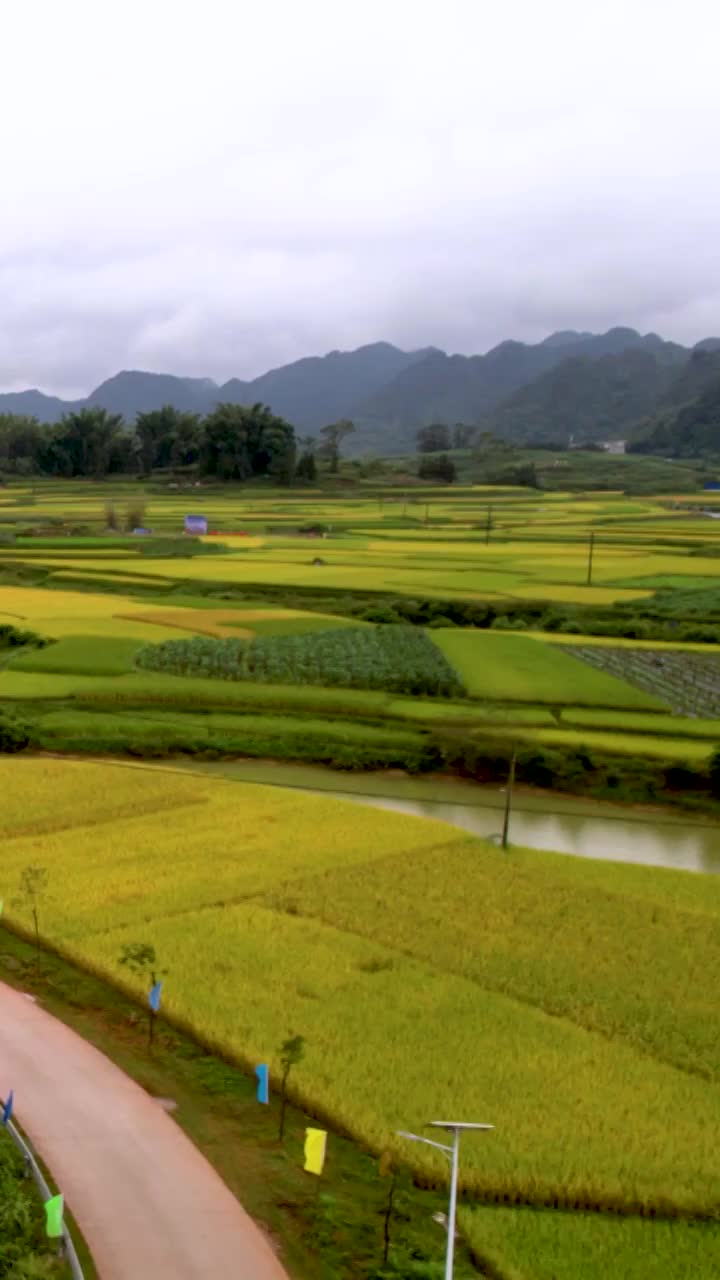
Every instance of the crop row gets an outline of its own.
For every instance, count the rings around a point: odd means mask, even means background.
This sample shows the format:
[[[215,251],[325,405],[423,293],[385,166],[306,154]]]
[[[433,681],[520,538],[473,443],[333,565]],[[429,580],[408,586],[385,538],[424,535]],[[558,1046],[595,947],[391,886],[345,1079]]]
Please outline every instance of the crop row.
[[[674,712],[695,717],[712,717],[720,715],[720,659],[713,654],[664,650],[584,646],[564,647],[564,651],[598,669],[623,679],[648,693],[656,695],[671,707]]]
[[[460,681],[445,657],[421,629],[399,625],[384,625],[371,628],[342,628],[308,634],[269,636],[250,642],[235,638],[215,639],[197,636],[143,647],[136,656],[136,665],[147,670],[230,680],[253,680],[267,683],[356,687],[444,697],[461,696],[464,692]]]

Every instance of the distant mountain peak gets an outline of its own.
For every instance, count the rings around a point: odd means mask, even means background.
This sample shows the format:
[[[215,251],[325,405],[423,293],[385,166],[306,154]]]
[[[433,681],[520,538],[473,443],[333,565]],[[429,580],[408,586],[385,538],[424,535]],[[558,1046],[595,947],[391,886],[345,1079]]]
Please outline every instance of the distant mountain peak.
[[[595,336],[590,331],[561,330],[552,333],[542,341],[541,346],[553,348],[556,347],[563,347],[588,340]]]

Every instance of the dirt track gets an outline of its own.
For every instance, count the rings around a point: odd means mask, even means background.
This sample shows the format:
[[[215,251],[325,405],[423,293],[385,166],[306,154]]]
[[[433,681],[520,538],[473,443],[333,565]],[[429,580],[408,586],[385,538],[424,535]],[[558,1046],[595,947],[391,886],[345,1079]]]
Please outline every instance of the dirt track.
[[[209,1164],[159,1104],[87,1042],[20,993],[0,983],[0,1095],[15,1090],[15,1114],[64,1195],[93,1256],[101,1280],[288,1280],[266,1239]]]

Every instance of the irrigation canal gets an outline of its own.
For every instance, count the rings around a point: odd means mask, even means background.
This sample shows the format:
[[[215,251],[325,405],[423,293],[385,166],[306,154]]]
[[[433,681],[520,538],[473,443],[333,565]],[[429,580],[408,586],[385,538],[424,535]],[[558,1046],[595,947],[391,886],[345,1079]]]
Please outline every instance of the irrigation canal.
[[[578,856],[720,874],[720,824],[709,817],[697,817],[679,811],[626,807],[563,795],[518,789],[511,813],[510,843]],[[500,836],[505,796],[501,788],[442,778],[425,779],[400,777],[387,773],[348,775],[318,766],[300,766],[262,761],[210,763],[202,770],[240,780],[261,782],[328,794],[363,804],[418,816],[439,819],[484,838]]]

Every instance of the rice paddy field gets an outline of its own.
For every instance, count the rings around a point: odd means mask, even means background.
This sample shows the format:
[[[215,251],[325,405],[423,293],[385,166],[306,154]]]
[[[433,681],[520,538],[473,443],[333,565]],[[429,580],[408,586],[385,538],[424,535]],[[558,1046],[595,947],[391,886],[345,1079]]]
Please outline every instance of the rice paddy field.
[[[236,489],[77,482],[10,484],[0,491],[0,622],[31,629],[56,643],[0,658],[0,698],[38,718],[50,702],[73,702],[71,746],[102,748],[102,735],[77,733],[77,715],[94,697],[106,718],[121,708],[200,713],[224,709],[241,717],[262,704],[274,717],[260,743],[243,720],[232,740],[235,750],[247,729],[248,750],[272,751],[282,716],[302,704],[302,714],[329,714],[328,743],[346,733],[349,699],[328,702],[316,675],[314,700],[308,700],[306,673],[317,664],[307,645],[317,635],[317,655],[330,648],[324,633],[349,631],[345,651],[361,645],[360,630],[379,620],[343,606],[354,597],[437,601],[440,613],[428,637],[446,661],[460,687],[454,702],[423,694],[431,676],[421,676],[412,703],[400,711],[370,690],[352,706],[353,719],[411,722],[418,736],[457,724],[503,738],[565,748],[583,744],[603,752],[699,763],[708,760],[715,746],[712,716],[717,715],[720,741],[720,645],[593,636],[547,631],[523,635],[443,626],[442,601],[502,607],[527,605],[608,607],[652,599],[658,589],[704,600],[720,583],[720,530],[695,496],[629,498],[621,493],[579,495],[481,487],[357,493]],[[139,651],[182,639],[190,653],[201,637],[235,646],[248,677],[220,694],[212,677],[201,689],[191,662],[180,685],[170,661],[158,653],[151,682],[138,667]],[[108,502],[119,517],[144,507],[144,524],[158,536],[146,538],[103,530]],[[270,683],[261,691],[252,645],[284,640],[304,656],[292,663],[270,643]],[[183,516],[199,510],[206,516],[210,533],[202,542],[182,538]],[[127,725],[116,720],[106,743],[115,750],[127,735]],[[62,741],[60,708],[54,707],[52,746]],[[217,675],[208,647],[199,664]],[[364,676],[348,671],[347,685],[363,685]],[[592,723],[577,716],[591,707],[598,715]],[[388,695],[398,691],[399,676],[389,678]],[[332,680],[342,684],[343,658]],[[632,716],[648,715],[642,729]],[[710,726],[699,735],[695,720]]]
[[[602,1274],[601,1264],[615,1251],[618,1274],[633,1279],[656,1274],[711,1277],[717,1263],[720,1232],[712,1220],[720,1200],[720,1067],[715,986],[706,980],[720,962],[720,881],[715,877],[604,864],[517,849],[509,856],[438,821],[357,808],[351,803],[147,766],[24,758],[0,761],[3,851],[0,895],[13,904],[24,866],[46,867],[49,889],[38,906],[42,935],[66,956],[142,996],[142,987],[118,963],[125,943],[152,942],[165,975],[164,1013],[247,1070],[266,1060],[277,1082],[277,1046],[291,1032],[307,1038],[306,1057],[295,1072],[295,1097],[314,1113],[377,1152],[389,1147],[428,1184],[442,1183],[445,1170],[430,1151],[405,1144],[395,1134],[449,1110],[496,1125],[496,1133],[463,1144],[463,1228],[477,1256],[508,1280]],[[8,905],[9,925],[29,928],[27,909]]]

